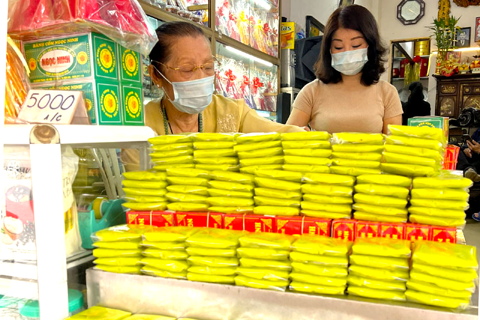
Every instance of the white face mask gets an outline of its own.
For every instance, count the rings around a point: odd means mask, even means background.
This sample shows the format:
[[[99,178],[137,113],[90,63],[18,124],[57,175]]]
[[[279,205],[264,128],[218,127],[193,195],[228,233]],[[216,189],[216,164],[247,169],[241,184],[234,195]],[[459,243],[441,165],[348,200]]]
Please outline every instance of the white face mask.
[[[359,73],[363,69],[364,65],[368,62],[368,46],[367,48],[349,51],[342,52],[334,54],[331,54],[332,58],[331,64],[334,69],[341,73],[345,75],[355,75]]]
[[[177,110],[189,114],[199,114],[211,103],[214,90],[214,76],[209,77],[196,80],[180,82],[170,82],[155,66],[155,68],[164,79],[172,85],[174,93],[174,101],[169,97],[165,90],[164,91],[167,97]]]

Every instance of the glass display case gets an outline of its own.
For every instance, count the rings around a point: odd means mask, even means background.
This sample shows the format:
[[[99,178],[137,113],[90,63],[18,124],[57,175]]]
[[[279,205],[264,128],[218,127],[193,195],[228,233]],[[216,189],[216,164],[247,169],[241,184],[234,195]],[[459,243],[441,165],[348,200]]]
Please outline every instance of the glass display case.
[[[274,112],[276,111],[278,68],[277,66],[247,54],[232,47],[217,42],[216,47],[216,52],[219,65],[216,71],[216,92],[225,96],[236,99],[244,99],[248,106],[253,109]]]

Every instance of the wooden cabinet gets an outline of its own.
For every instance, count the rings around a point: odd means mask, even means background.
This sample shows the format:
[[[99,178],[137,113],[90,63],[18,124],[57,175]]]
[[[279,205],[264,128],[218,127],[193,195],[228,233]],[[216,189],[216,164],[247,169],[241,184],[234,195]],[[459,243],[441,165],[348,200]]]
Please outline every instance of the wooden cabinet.
[[[480,110],[480,74],[469,74],[467,75],[458,75],[450,77],[440,76],[434,75],[437,81],[437,92],[435,113],[436,115],[454,118],[458,117],[463,109],[472,107]]]

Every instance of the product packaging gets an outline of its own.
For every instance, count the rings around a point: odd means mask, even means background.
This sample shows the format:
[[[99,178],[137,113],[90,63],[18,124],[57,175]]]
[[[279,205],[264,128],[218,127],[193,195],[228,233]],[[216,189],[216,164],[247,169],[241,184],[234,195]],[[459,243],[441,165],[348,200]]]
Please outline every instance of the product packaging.
[[[336,238],[341,239],[347,241],[354,241],[355,239],[356,233],[356,229],[357,221],[355,220],[333,220],[332,223],[332,234],[333,238]]]
[[[252,215],[240,214],[225,214],[224,221],[225,229],[232,230],[255,232],[275,233],[277,229],[276,226],[276,218],[269,216]]]
[[[224,216],[222,213],[198,212],[176,212],[174,215],[174,225],[178,226],[199,227],[203,227],[220,229],[224,229]]]
[[[130,210],[126,212],[127,218],[127,224],[132,225],[143,225],[161,227],[166,227],[174,225],[174,213],[166,211],[159,211],[143,212]]]
[[[308,234],[312,235],[330,237],[331,225],[332,220],[326,219],[319,219],[303,217],[276,217],[277,234],[278,233],[289,235],[301,235]]]

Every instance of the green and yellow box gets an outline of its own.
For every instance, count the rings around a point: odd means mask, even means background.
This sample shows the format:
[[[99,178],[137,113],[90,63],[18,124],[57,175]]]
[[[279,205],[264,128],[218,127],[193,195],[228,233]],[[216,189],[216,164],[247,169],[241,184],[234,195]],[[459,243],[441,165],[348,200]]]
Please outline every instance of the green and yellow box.
[[[409,118],[408,121],[408,126],[423,127],[439,128],[443,130],[443,131],[448,142],[449,134],[449,118],[447,117],[430,117],[426,116],[428,117],[419,117]]]
[[[22,47],[31,73],[29,78],[33,88],[65,90],[79,90],[84,92],[85,100],[92,123],[102,125],[144,125],[141,57],[139,53],[123,47],[107,37],[97,33],[86,33],[24,42]]]

